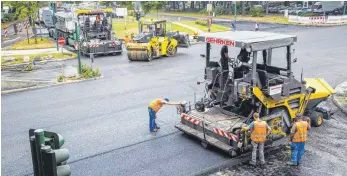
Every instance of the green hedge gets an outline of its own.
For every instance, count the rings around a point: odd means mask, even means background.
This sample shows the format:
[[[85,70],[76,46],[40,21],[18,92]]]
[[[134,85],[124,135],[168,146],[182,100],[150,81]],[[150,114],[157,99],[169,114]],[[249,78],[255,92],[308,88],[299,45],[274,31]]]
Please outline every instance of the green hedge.
[[[264,13],[262,8],[260,7],[252,7],[250,13],[251,16],[254,17],[264,17]]]
[[[196,24],[204,26],[208,26],[208,24],[206,20],[203,20],[199,19],[195,21],[195,25]]]

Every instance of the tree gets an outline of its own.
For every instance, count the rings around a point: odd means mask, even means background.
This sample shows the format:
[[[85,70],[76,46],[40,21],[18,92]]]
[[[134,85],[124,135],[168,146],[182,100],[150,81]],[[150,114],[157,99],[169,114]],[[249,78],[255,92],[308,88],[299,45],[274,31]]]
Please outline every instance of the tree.
[[[15,15],[18,19],[23,20],[27,18],[32,19],[36,16],[35,15],[39,9],[39,2],[37,1],[13,1],[9,2],[10,6],[16,8]],[[36,24],[32,23],[33,30],[36,31],[35,25]],[[34,34],[35,40],[35,44],[37,44],[37,41],[36,34]],[[29,36],[28,38],[28,45],[29,43]]]
[[[193,6],[195,5],[194,2],[196,1],[191,1],[191,3],[190,8],[192,9],[196,8]]]
[[[267,1],[266,4],[266,17],[268,15],[269,3],[269,1]]]
[[[164,4],[165,6],[167,2],[165,1],[141,1],[142,8],[143,10],[146,14],[152,10],[155,10],[153,9],[157,10],[157,16],[158,14],[159,9],[160,9],[164,7]]]
[[[106,6],[108,9],[108,7],[112,7],[113,6],[113,2],[111,1],[100,1],[100,4]]]
[[[127,8],[129,10],[130,9],[134,9],[134,2],[130,1],[117,1],[117,4],[124,8]]]

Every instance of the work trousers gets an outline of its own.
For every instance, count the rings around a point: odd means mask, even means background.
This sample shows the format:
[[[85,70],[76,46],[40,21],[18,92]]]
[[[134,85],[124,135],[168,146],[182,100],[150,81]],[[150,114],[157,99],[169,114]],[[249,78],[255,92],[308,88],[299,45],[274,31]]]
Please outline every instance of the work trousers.
[[[150,132],[154,132],[154,129],[157,128],[157,125],[155,121],[156,117],[156,113],[152,108],[148,107],[149,115],[149,128]]]
[[[261,164],[265,164],[264,153],[264,142],[254,142],[252,141],[251,143],[253,147],[252,154],[252,163],[256,164],[257,151],[257,147],[259,152],[259,157]]]
[[[305,142],[292,142],[291,145],[291,157],[292,163],[296,164],[300,164],[302,157],[304,153],[305,147]]]

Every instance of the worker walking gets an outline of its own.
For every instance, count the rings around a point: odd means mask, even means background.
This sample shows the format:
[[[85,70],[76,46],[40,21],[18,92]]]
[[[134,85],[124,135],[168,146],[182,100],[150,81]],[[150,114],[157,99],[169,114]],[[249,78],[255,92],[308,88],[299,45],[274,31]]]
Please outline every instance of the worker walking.
[[[256,163],[257,147],[259,152],[259,157],[261,166],[263,166],[265,164],[264,153],[264,146],[266,138],[266,136],[270,134],[271,133],[271,129],[266,122],[261,120],[259,116],[259,113],[254,113],[253,115],[254,121],[248,126],[243,127],[242,129],[248,131],[246,130],[251,130],[251,143],[253,147],[252,154],[252,158],[250,162],[251,165],[256,166]]]
[[[171,105],[180,105],[181,103],[182,102],[176,103],[172,102],[170,103],[168,98],[164,98],[162,99],[156,99],[149,103],[148,107],[149,115],[149,128],[150,132],[156,132],[161,128],[156,124],[155,120],[156,118],[156,114],[161,108],[164,104]]]
[[[255,24],[255,31],[258,31],[259,29],[259,23],[257,21]]]
[[[307,129],[308,131],[311,127],[310,124],[310,120],[307,116],[307,121],[304,121],[302,116],[301,114],[297,114],[296,117],[297,120],[292,127],[290,136],[291,146],[291,161],[287,163],[288,165],[295,166],[299,165],[301,161],[302,157],[304,153],[306,140],[307,136]]]

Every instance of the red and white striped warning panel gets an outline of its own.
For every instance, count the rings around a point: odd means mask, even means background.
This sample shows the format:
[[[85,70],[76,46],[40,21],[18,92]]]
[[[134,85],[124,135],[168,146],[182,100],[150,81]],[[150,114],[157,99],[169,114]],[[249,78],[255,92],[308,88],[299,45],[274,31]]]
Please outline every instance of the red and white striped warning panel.
[[[309,18],[312,24],[313,23],[325,23],[325,16],[318,16],[316,17],[309,17]]]
[[[222,136],[226,137],[233,140],[234,141],[238,142],[238,137],[236,135],[229,133],[223,131],[217,128],[213,128],[213,131],[218,134]]]
[[[200,121],[197,120],[187,116],[186,114],[182,113],[181,116],[181,118],[183,118],[195,124],[200,126]]]
[[[24,28],[27,29],[28,29],[29,23],[29,21],[25,21],[24,24]]]
[[[4,31],[4,37],[7,37],[7,28],[5,26]]]
[[[91,48],[95,48],[99,47],[99,44],[90,44],[89,47]]]

